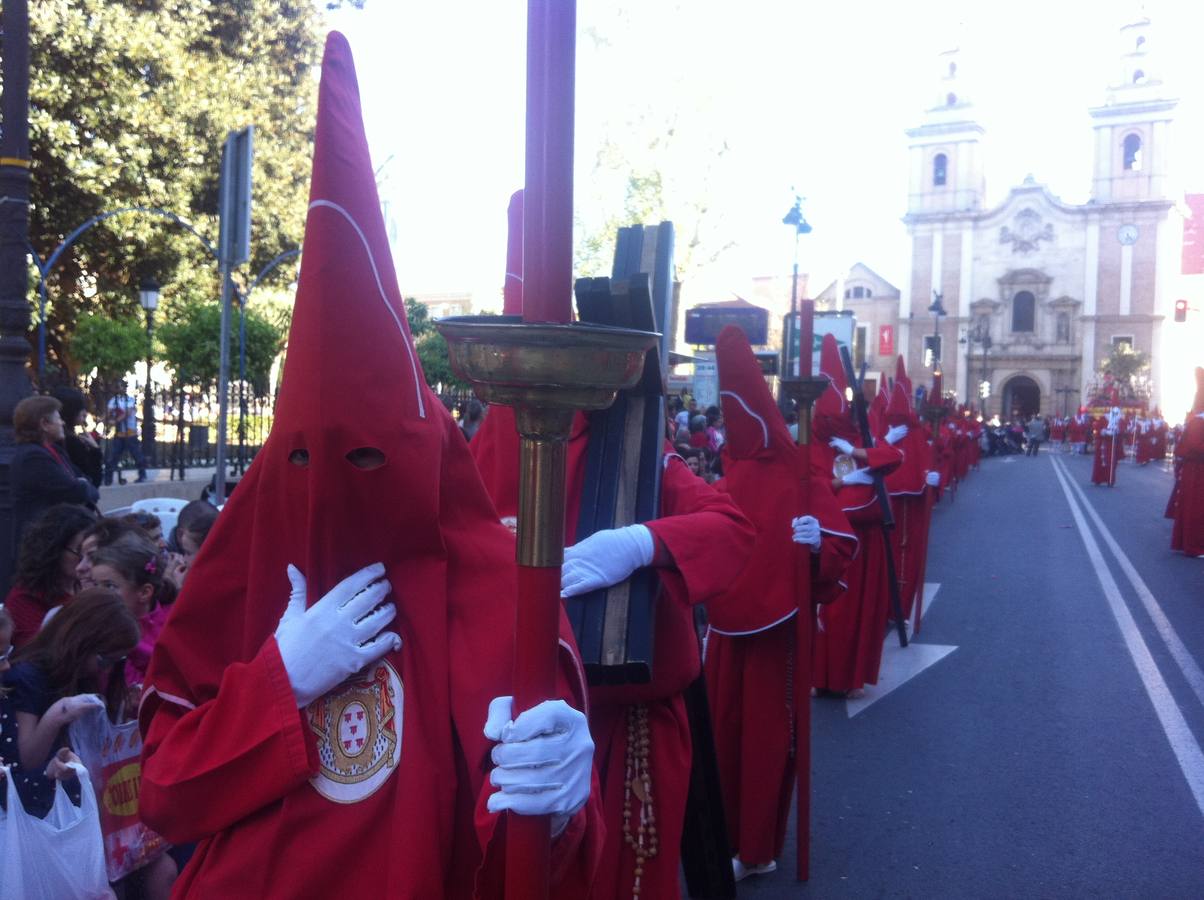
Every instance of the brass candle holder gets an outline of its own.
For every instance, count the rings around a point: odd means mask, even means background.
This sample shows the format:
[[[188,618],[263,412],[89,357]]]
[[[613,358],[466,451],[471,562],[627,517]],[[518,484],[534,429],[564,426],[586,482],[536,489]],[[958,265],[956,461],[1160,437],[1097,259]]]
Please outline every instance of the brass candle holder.
[[[798,444],[811,444],[811,409],[813,404],[823,393],[829,383],[828,378],[810,376],[797,378],[783,378],[780,383],[781,392],[784,397],[795,405],[798,417]]]

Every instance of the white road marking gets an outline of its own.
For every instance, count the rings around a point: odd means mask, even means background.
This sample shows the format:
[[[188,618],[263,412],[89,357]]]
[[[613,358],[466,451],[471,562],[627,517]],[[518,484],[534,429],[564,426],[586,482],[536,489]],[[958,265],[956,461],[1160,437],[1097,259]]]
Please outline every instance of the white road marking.
[[[921,620],[928,615],[931,609],[942,583],[929,583],[925,582],[923,592],[921,614]]]
[[[905,648],[899,646],[895,634],[892,630],[887,636],[877,685],[866,685],[862,698],[846,700],[847,715],[850,719],[956,650],[956,646],[911,643]]]
[[[1173,752],[1201,813],[1204,814],[1204,755],[1166,684],[1127,606],[1079,507],[1061,467],[1055,464],[1054,470],[1063,490],[1087,552],[1125,644]]]
[[[1196,661],[1171,624],[1154,596],[1129,559],[1086,497],[1080,486],[1068,477],[1069,483],[1140,600],[1172,657],[1200,703],[1204,706],[1204,671]]]

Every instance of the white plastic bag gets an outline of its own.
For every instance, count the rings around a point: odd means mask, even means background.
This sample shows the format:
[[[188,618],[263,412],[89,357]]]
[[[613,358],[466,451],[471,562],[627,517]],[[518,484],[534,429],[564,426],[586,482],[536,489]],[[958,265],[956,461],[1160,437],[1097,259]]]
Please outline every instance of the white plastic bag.
[[[26,813],[8,768],[3,768],[8,810],[0,813],[0,897],[27,900],[94,900],[114,898],[108,882],[96,800],[86,768],[78,764],[71,764],[81,783],[81,805],[77,808],[68,797],[61,783],[56,784],[53,805],[44,820]]]
[[[104,709],[97,708],[73,721],[69,727],[70,743],[88,770],[97,801],[108,879],[114,883],[131,872],[146,865],[164,853],[168,846],[164,839],[141,822],[138,812],[141,776],[141,738],[136,720],[116,725],[110,723]]]

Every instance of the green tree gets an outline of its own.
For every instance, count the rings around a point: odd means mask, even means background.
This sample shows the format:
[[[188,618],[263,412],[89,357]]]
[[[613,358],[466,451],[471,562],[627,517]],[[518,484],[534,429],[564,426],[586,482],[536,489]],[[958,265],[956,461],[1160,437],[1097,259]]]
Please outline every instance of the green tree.
[[[158,329],[158,337],[163,349],[163,358],[183,383],[204,388],[214,387],[218,381],[220,350],[220,304],[213,302],[194,302],[177,309],[173,319]],[[282,346],[283,332],[254,308],[248,307],[246,314],[246,351],[248,380],[256,392],[262,395],[267,393],[271,367]],[[233,315],[230,340],[231,377],[236,379],[238,372],[238,322],[236,308]]]
[[[95,369],[99,378],[108,385],[125,376],[138,361],[146,358],[148,349],[146,332],[137,320],[129,317],[115,318],[97,314],[87,314],[78,321],[71,343],[71,352],[85,372]]]
[[[437,330],[425,306],[412,298],[405,298],[405,309],[427,384],[437,391],[440,385],[465,388],[469,385],[455,376],[451,369],[446,341]]]
[[[1128,398],[1134,396],[1149,370],[1149,354],[1136,350],[1126,343],[1121,343],[1114,347],[1108,359],[1103,362],[1100,367],[1103,374],[1111,377],[1123,397]]]
[[[252,256],[243,275],[257,271],[279,251],[299,245],[303,230],[316,95],[313,69],[321,55],[319,8],[307,0],[36,0],[31,5],[31,135],[33,174],[30,237],[36,252],[45,259],[73,228],[95,215],[126,206],[159,207],[185,218],[212,243],[218,232],[216,212],[221,146],[229,130],[255,125]],[[81,316],[101,312],[117,317],[136,309],[136,285],[143,276],[154,276],[163,286],[165,313],[174,303],[219,296],[213,259],[196,237],[163,219],[137,213],[113,217],[86,233],[62,258],[49,279],[48,352],[55,364],[76,371],[69,338]],[[288,282],[284,267],[272,275],[275,284]]]

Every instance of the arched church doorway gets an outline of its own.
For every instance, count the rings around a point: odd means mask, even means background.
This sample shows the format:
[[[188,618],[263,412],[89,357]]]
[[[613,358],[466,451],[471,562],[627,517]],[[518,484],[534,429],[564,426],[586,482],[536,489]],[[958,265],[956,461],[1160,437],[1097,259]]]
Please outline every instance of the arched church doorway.
[[[1039,385],[1029,376],[1017,375],[1008,380],[1004,387],[1003,396],[1003,414],[1006,418],[1021,417],[1027,418],[1039,412],[1041,395]]]

